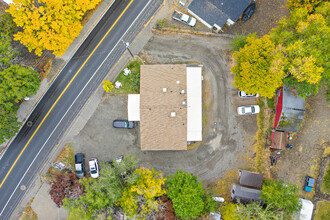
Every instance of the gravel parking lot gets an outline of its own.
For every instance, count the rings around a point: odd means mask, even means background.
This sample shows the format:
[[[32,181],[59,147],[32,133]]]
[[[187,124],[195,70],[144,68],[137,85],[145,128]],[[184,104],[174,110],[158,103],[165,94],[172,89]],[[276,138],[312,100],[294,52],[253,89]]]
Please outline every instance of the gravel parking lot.
[[[101,161],[108,161],[126,153],[130,153],[136,156],[140,161],[141,166],[162,170],[166,174],[173,173],[177,169],[182,169],[196,174],[205,184],[213,183],[228,170],[249,166],[243,158],[251,151],[253,138],[257,129],[255,116],[238,116],[236,112],[237,106],[245,104],[254,104],[254,99],[241,99],[237,97],[237,91],[233,86],[233,77],[229,70],[231,61],[227,49],[230,38],[187,35],[154,35],[141,51],[140,56],[149,63],[199,63],[203,65],[203,110],[206,114],[207,123],[203,125],[204,133],[203,141],[199,147],[188,151],[141,151],[139,144],[139,126],[133,129],[116,129],[112,127],[112,121],[116,119],[127,119],[127,95],[104,95],[101,102],[82,130],[72,140],[77,152],[82,152],[86,154],[86,158],[96,157]]]

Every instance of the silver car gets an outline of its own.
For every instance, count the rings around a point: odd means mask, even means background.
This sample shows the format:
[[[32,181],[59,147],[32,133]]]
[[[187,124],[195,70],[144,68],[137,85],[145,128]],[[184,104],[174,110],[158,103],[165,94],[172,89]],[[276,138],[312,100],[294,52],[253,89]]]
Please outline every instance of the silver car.
[[[260,112],[260,107],[257,105],[251,105],[247,106],[242,106],[237,108],[237,111],[239,115],[243,115],[256,114]]]

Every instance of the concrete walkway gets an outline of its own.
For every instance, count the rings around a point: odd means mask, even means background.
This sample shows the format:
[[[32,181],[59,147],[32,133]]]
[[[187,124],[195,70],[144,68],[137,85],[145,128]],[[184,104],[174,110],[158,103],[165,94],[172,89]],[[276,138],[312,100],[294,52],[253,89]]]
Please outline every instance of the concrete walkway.
[[[32,210],[37,214],[38,218],[39,219],[44,220],[42,219],[53,220],[63,220],[67,219],[67,212],[63,207],[59,208],[58,208],[52,200],[48,193],[52,185],[48,184],[42,184],[41,188],[40,189],[34,199],[32,204],[31,205]]]

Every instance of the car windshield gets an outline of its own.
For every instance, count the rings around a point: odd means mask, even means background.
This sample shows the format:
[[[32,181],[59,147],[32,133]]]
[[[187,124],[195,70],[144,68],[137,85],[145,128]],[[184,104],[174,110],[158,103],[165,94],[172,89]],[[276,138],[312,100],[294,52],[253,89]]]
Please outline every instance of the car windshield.
[[[242,108],[242,113],[245,113],[245,108]]]
[[[97,171],[95,170],[91,170],[92,175],[93,174],[97,174]]]
[[[251,110],[254,114],[255,110],[254,105],[253,107],[252,105]]]
[[[190,16],[187,22],[187,23],[191,23],[190,22],[192,18]]]

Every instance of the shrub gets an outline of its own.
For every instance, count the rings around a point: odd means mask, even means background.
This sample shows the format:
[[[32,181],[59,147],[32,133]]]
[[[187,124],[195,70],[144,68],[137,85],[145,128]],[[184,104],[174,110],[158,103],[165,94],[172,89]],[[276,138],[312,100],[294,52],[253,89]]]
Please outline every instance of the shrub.
[[[161,30],[163,28],[169,26],[169,23],[166,18],[158,20],[156,22],[156,28]]]
[[[168,187],[168,191],[167,195],[173,202],[173,207],[175,211],[175,215],[183,219],[190,219],[195,218],[212,208],[212,205],[210,205],[210,201],[206,198],[203,187],[201,183],[196,176],[190,173],[183,172],[181,170],[176,172],[176,174],[169,176],[166,182],[166,186]]]
[[[275,206],[278,210],[283,210],[289,213],[292,213],[300,210],[301,206],[299,198],[297,194],[298,190],[297,186],[290,183],[282,182],[281,182],[277,180],[266,180],[263,185],[262,192],[260,196],[261,199],[264,200],[267,204],[271,204]]]

